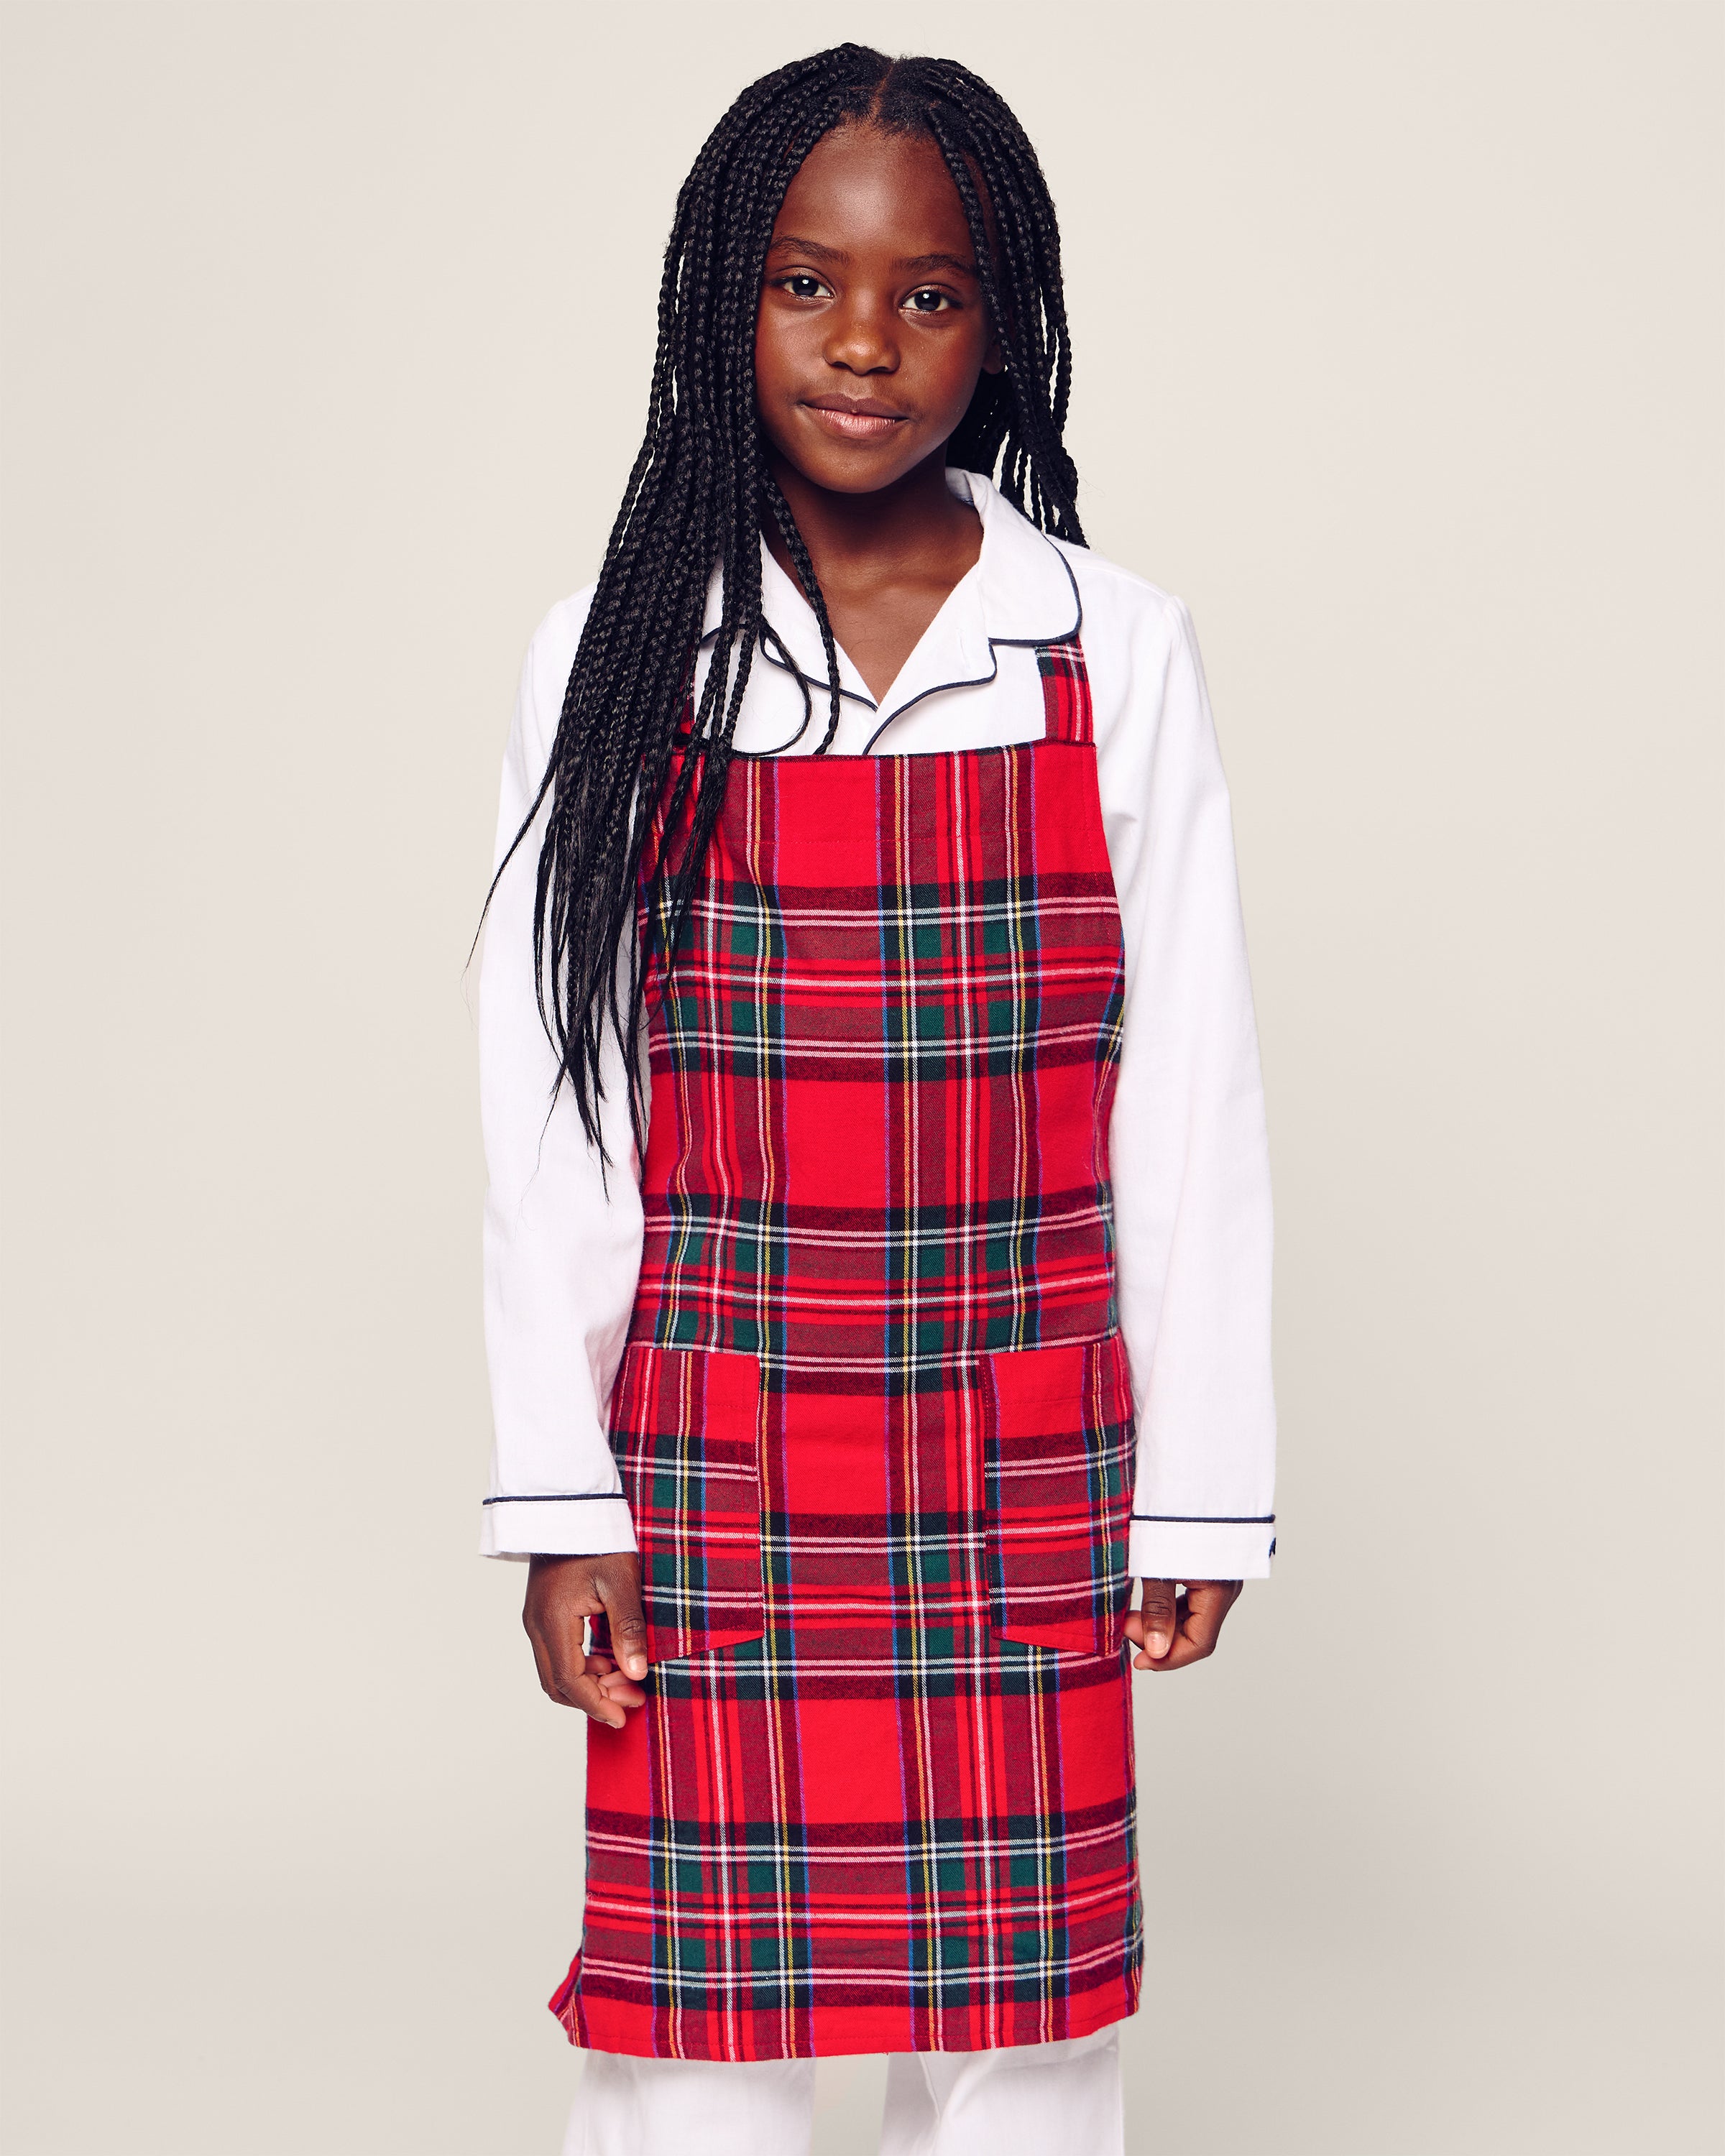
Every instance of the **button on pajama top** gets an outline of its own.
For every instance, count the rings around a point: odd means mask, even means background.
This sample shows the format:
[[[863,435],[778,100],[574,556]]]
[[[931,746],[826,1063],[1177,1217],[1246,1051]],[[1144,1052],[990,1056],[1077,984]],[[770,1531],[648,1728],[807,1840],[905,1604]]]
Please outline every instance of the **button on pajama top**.
[[[531,1004],[531,841],[498,888],[481,975],[482,1081],[488,1155],[487,1313],[498,1440],[484,1545],[493,1554],[639,1548],[649,1638],[646,1707],[588,1735],[586,1912],[579,1952],[552,2003],[575,2041],[613,2051],[716,2060],[984,2047],[1082,2035],[1135,2010],[1142,1958],[1127,1610],[1132,1575],[1245,1578],[1269,1568],[1274,1430],[1268,1365],[1269,1212],[1261,1101],[1226,801],[1190,624],[1178,601],[1035,531],[978,475],[952,474],[983,520],[983,547],[878,710],[845,660],[845,730],[828,754],[819,638],[803,596],[766,557],[764,603],[790,660],[757,651],[720,819],[670,967],[652,957],[643,1043],[651,1094],[645,1159],[631,1157],[620,1056],[608,1079],[616,1163],[605,1188],[564,1097],[546,1122],[552,1061]],[[547,619],[528,655],[500,822],[506,844],[537,787],[578,629],[578,600]],[[680,844],[659,806],[649,854]]]

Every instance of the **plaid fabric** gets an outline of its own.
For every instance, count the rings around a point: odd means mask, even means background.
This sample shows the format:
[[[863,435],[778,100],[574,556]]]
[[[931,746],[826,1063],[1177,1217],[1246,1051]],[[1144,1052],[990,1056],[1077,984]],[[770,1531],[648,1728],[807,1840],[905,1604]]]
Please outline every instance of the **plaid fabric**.
[[[1036,647],[1048,717],[1047,737],[1088,745],[1094,741],[1092,703],[1080,642],[1076,639]]]
[[[762,1366],[753,1355],[709,1351],[668,1356],[625,1356],[614,1393],[610,1418],[614,1445],[632,1518],[650,1525],[642,1542],[644,1601],[649,1621],[648,1655],[655,1664],[761,1636],[761,1545],[757,1435]]]
[[[1000,1353],[983,1358],[982,1371],[988,1391],[984,1424],[990,1621],[1004,1637],[1091,1655],[1105,1655],[1117,1645],[1131,1587],[1124,1537],[1097,1530],[1097,1523],[1129,1517],[1135,1440],[1128,1372],[1117,1334],[1109,1340]]]
[[[588,1729],[587,1904],[582,1949],[552,2003],[575,2042],[623,2052],[726,2059],[1019,2044],[1081,2035],[1135,2010],[1142,1959],[1125,1607],[1133,1427],[1128,1370],[1116,1322],[1106,1134],[1118,1055],[1122,942],[1101,823],[1083,659],[1076,642],[1040,652],[1048,733],[1032,745],[908,757],[737,758],[696,902],[653,1022],[644,1260],[610,1424],[642,1548],[653,1660],[646,1704],[622,1732]]]

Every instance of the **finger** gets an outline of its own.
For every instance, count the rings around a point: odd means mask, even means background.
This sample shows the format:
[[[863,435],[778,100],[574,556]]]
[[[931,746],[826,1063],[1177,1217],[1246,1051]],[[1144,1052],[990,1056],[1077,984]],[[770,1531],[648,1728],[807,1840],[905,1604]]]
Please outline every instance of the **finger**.
[[[613,1660],[602,1653],[589,1652],[586,1659],[588,1673],[596,1676],[605,1696],[631,1711],[644,1704],[646,1695],[639,1687],[616,1668]]]
[[[623,1706],[627,1711],[633,1711],[644,1705],[646,1698],[644,1691],[619,1673],[602,1678],[599,1683],[607,1698]]]
[[[1192,1582],[1178,1601],[1177,1635],[1170,1653],[1158,1666],[1168,1670],[1177,1669],[1205,1659],[1215,1650],[1222,1624],[1241,1589],[1240,1582]]]
[[[1158,1666],[1174,1645],[1177,1634],[1175,1582],[1164,1579],[1147,1579],[1142,1582],[1142,1608],[1128,1615],[1127,1633],[1142,1650],[1134,1659],[1134,1667],[1142,1668]]]
[[[546,1596],[536,1601],[527,1626],[545,1690],[562,1704],[579,1705],[572,1688],[589,1675],[589,1659],[585,1652],[585,1597],[567,1593]]]
[[[600,1675],[593,1671],[587,1657],[564,1640],[552,1645],[538,1630],[531,1630],[530,1638],[542,1689],[556,1703],[580,1710],[612,1727],[623,1727],[624,1713],[615,1710],[605,1691]]]
[[[587,1612],[596,1605],[586,1578],[589,1561],[583,1558],[534,1558],[523,1614],[542,1690],[557,1704],[574,1707],[614,1727],[622,1726],[622,1714],[608,1702],[599,1683],[603,1670],[612,1666],[607,1659],[597,1671],[584,1651]]]
[[[622,1703],[612,1701],[604,1690],[600,1679],[585,1672],[580,1676],[566,1677],[559,1697],[562,1703],[582,1711],[592,1719],[610,1727],[619,1729],[625,1726],[626,1714]]]
[[[553,1700],[562,1703],[559,1676],[547,1644],[538,1630],[530,1625],[527,1630],[542,1688]]]
[[[648,1674],[647,1631],[642,1605],[639,1558],[632,1554],[620,1554],[607,1562],[596,1573],[595,1586],[608,1617],[611,1642],[619,1667],[630,1678],[641,1679]]]

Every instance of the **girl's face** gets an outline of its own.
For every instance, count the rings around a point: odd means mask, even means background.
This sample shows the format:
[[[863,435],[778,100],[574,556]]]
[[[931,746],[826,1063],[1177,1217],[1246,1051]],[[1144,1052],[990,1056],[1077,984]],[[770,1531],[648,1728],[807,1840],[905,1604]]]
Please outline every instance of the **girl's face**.
[[[757,319],[756,356],[757,404],[772,449],[814,485],[840,493],[866,494],[887,487],[941,449],[963,418],[982,371],[999,372],[1002,357],[983,302],[968,223],[950,173],[933,142],[850,124],[818,142],[791,182],[774,227]]]

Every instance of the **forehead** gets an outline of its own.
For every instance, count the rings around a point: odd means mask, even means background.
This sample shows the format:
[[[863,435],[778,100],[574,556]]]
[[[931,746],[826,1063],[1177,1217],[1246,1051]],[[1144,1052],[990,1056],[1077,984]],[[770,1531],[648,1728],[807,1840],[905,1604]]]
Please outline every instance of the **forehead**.
[[[853,255],[916,256],[940,252],[968,258],[972,252],[969,230],[956,187],[937,146],[926,137],[888,134],[866,125],[848,125],[819,141],[792,180],[775,223],[775,234],[793,234]]]

